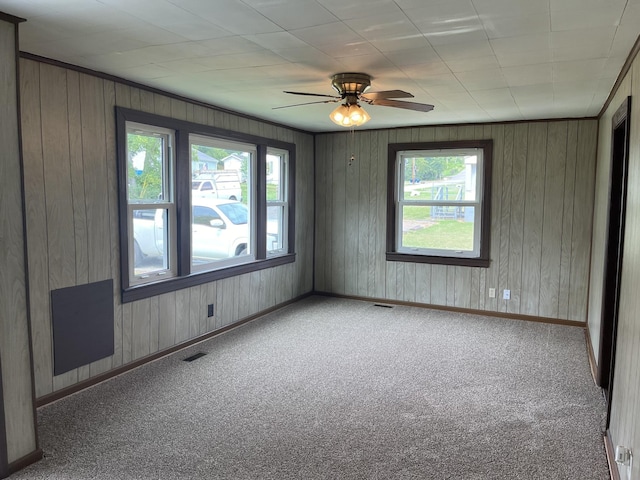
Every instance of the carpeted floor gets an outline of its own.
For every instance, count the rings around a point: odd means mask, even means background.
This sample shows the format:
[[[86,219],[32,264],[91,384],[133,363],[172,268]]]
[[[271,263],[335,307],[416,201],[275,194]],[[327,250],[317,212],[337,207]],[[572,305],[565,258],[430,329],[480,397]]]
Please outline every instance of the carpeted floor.
[[[311,297],[237,329],[41,409],[39,413],[40,439],[46,458],[9,478],[13,480],[152,479],[603,479],[609,478],[601,431],[605,412],[602,396],[590,377],[583,329],[406,307],[382,308],[366,302],[320,297]],[[181,360],[200,351],[208,354],[190,363]]]

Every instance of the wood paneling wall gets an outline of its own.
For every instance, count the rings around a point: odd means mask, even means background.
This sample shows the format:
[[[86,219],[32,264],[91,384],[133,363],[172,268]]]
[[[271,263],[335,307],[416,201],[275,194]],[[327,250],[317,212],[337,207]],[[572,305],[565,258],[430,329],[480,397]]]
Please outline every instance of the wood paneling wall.
[[[299,296],[312,290],[313,236],[313,136],[223,112],[110,80],[28,59],[21,59],[21,92],[28,251],[36,397],[40,397],[220,328]],[[296,259],[294,263],[194,287],[126,304],[120,302],[119,244],[114,106],[121,106],[297,144],[296,171]],[[113,356],[58,376],[52,376],[52,337],[49,300],[51,290],[110,278],[114,279],[115,351]],[[215,303],[216,315],[210,318],[206,316],[208,303]]]
[[[597,134],[597,121],[592,119],[481,125],[425,127],[325,134],[316,136],[316,290],[340,294],[467,308],[485,311],[505,312],[585,322],[586,317]],[[385,261],[387,146],[391,143],[468,139],[494,139],[492,194],[490,268],[462,267]],[[499,298],[488,298],[488,288],[497,288]],[[511,289],[511,300],[502,300],[502,289]],[[352,151],[357,159],[350,167],[348,161]]]
[[[23,227],[23,209],[20,164],[18,106],[16,43],[16,25],[2,17],[0,23],[0,141],[2,151],[0,165],[0,223],[2,230],[0,237],[0,377],[1,384],[0,393],[0,429],[0,474],[5,474],[9,464],[36,451],[36,440],[28,330],[26,273]],[[6,438],[6,452],[3,446]]]
[[[628,94],[632,96],[630,149],[625,232],[618,325],[617,346],[611,405],[610,433],[613,445],[623,445],[633,450],[634,458],[631,473],[626,466],[619,468],[620,479],[624,480],[640,478],[640,463],[636,460],[640,453],[640,315],[640,296],[637,289],[640,284],[640,191],[637,187],[640,183],[640,99],[640,59],[636,57],[630,70],[602,119],[600,126],[600,137],[605,146],[599,150],[598,184],[603,183],[597,198],[598,203],[605,203],[604,210],[608,209],[608,183],[611,155],[611,116]],[[602,272],[603,258],[599,258],[592,271],[592,290],[593,304],[602,305]],[[599,214],[596,218],[594,246],[600,257],[604,257],[604,245],[606,221],[606,215]],[[600,327],[599,310],[594,310],[589,320],[589,331],[592,339],[598,338]],[[594,351],[599,351],[595,342]]]

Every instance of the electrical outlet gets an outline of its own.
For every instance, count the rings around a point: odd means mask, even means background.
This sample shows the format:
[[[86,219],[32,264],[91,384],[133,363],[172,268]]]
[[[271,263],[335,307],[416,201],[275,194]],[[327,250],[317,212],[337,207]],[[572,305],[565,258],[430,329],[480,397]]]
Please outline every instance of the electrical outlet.
[[[510,300],[510,291],[509,289],[505,289],[503,292],[503,299],[506,300]]]
[[[496,296],[496,289],[494,288],[489,288],[489,297],[491,298],[495,298]]]
[[[208,311],[207,316],[210,317],[214,316],[214,304],[209,304],[208,307]]]
[[[624,446],[618,445],[615,449],[615,462],[621,465],[629,465],[631,460],[631,450]]]

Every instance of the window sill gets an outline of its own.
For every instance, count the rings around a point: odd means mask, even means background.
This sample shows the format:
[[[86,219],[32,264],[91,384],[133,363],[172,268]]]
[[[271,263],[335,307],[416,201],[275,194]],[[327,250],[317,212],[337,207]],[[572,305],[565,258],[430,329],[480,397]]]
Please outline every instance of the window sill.
[[[444,265],[490,268],[490,259],[486,258],[469,258],[457,257],[435,256],[409,254],[394,252],[386,252],[386,261],[437,264]]]
[[[122,303],[126,303],[151,297],[227,278],[261,270],[295,262],[296,254],[291,253],[253,262],[215,270],[203,272],[197,272],[187,276],[175,277],[162,281],[141,285],[132,286],[122,291]]]

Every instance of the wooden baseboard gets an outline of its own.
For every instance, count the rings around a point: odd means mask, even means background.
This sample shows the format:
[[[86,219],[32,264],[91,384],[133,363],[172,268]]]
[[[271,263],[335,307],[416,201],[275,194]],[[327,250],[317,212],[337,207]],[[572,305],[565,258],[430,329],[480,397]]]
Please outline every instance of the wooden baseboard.
[[[35,403],[37,408],[47,405],[70,395],[108,380],[112,378],[137,368],[141,366],[169,355],[222,334],[259,318],[312,295],[312,291],[262,311],[224,327],[166,349],[144,357],[132,362],[104,373],[38,398]]]
[[[381,299],[381,298],[346,295],[320,291],[314,291],[313,294],[317,295],[364,301],[392,305],[397,305],[410,306],[430,309],[460,313],[464,313],[508,319],[522,320],[543,323],[578,327],[582,328],[586,328],[586,322],[582,322],[576,321],[520,314],[490,311],[466,308],[429,304],[397,300]]]
[[[24,456],[16,461],[9,463],[8,468],[8,476],[42,459],[43,457],[43,453],[41,449],[38,449],[33,452]],[[1,478],[7,478],[5,477],[0,477]]]
[[[603,438],[610,475],[612,480],[621,480],[617,466],[615,462],[615,449],[610,435],[610,431],[608,429],[604,434]]]

